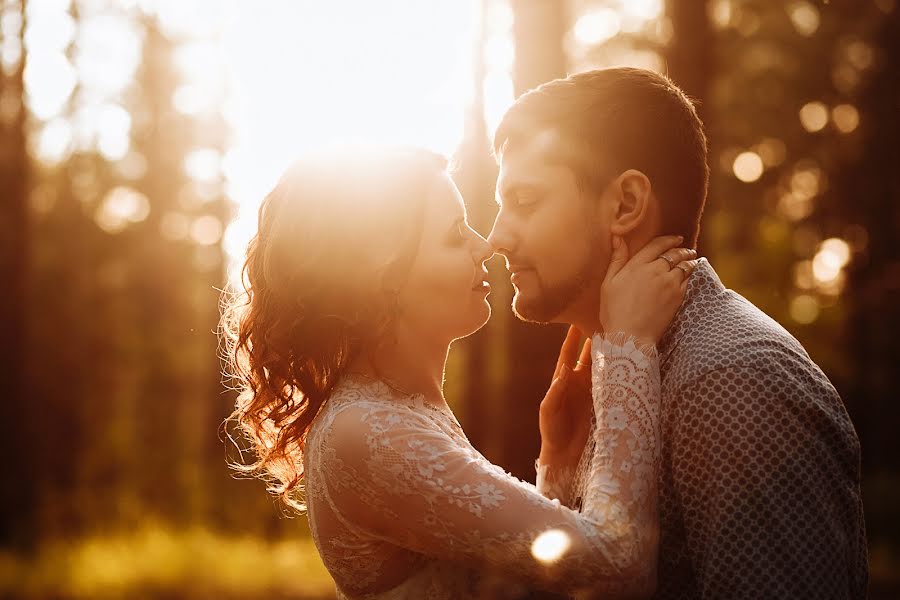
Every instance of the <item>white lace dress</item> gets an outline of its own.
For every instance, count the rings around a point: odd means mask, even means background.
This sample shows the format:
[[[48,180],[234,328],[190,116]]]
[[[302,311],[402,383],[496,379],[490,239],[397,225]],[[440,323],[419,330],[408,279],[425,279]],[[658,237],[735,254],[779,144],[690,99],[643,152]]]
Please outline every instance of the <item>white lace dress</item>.
[[[575,465],[556,471],[538,464],[538,487],[522,482],[488,461],[470,444],[451,411],[426,402],[422,396],[404,396],[380,382],[352,374],[341,381],[310,428],[304,460],[308,518],[315,543],[337,586],[339,599],[438,599],[482,597],[487,573],[498,573],[529,586],[564,592],[602,592],[606,598],[653,588],[658,537],[656,482],[659,458],[659,370],[655,348],[636,348],[632,340],[594,336],[592,387],[595,414],[594,443],[581,514],[566,507]]]

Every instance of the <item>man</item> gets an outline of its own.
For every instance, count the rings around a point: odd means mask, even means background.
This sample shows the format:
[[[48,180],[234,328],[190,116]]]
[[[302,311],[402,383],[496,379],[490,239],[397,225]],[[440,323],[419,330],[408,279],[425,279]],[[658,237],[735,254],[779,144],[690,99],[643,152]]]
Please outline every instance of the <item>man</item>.
[[[710,264],[703,258],[689,281],[685,301],[657,348],[660,354],[662,447],[659,486],[661,524],[656,598],[865,598],[867,582],[866,540],[859,484],[859,443],[837,391],[795,338],[746,299],[724,287]],[[610,260],[613,237],[623,239],[631,255],[660,234],[683,235],[686,245],[695,246],[708,185],[707,147],[702,125],[690,100],[666,77],[642,69],[618,68],[582,73],[547,83],[520,97],[505,114],[494,136],[494,150],[500,164],[497,194],[500,210],[488,240],[507,261],[515,291],[513,310],[523,321],[571,323],[586,333],[599,330],[599,289]],[[578,479],[570,496],[560,500],[578,508]]]

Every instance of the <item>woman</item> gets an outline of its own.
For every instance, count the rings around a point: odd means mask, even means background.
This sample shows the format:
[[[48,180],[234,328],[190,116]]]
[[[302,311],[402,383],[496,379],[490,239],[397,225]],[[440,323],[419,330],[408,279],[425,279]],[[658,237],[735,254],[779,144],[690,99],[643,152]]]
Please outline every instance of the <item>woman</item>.
[[[443,371],[450,342],[479,330],[491,316],[484,262],[493,254],[486,240],[468,226],[463,203],[441,157],[420,150],[394,149],[375,152],[336,152],[308,158],[291,167],[260,207],[258,232],[249,248],[244,272],[246,297],[234,314],[231,353],[243,391],[234,414],[253,446],[258,461],[239,468],[268,476],[272,490],[300,509],[301,479],[305,484],[305,505],[315,543],[343,598],[477,598],[484,590],[484,572],[497,571],[539,587],[561,591],[600,590],[610,597],[652,593],[658,536],[655,494],[658,453],[658,368],[654,345],[681,302],[690,261],[674,274],[647,266],[664,252],[677,263],[694,255],[676,248],[677,238],[661,238],[623,267],[612,268],[603,289],[642,301],[615,315],[616,297],[604,298],[606,335],[593,336],[593,395],[578,395],[576,381],[588,374],[562,363],[541,409],[541,430],[548,453],[539,467],[539,488],[519,481],[486,460],[471,446],[442,396]],[[580,514],[545,496],[563,499],[588,435],[593,400],[597,450],[589,460],[587,493]],[[568,362],[577,333],[567,339],[561,363]]]

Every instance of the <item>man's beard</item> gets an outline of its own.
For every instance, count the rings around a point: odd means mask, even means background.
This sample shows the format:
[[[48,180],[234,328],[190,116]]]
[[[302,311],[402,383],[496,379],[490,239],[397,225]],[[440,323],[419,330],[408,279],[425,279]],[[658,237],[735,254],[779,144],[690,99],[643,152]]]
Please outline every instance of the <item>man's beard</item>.
[[[537,281],[538,293],[528,300],[524,299],[520,292],[516,291],[512,304],[513,312],[520,320],[537,323],[547,323],[552,321],[581,296],[584,291],[589,288],[597,276],[597,269],[600,263],[600,246],[595,240],[591,245],[591,251],[578,273],[573,277],[554,287],[546,287],[535,269],[533,273]]]

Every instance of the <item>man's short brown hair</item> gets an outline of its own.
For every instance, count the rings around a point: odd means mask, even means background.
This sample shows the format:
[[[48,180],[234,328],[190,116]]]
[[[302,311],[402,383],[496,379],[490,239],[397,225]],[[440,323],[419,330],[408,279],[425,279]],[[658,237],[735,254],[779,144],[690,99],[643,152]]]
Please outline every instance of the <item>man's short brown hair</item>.
[[[547,131],[554,132],[565,147],[560,160],[574,170],[580,186],[600,193],[612,178],[628,169],[637,169],[647,176],[660,203],[662,218],[662,234],[682,234],[688,244],[695,246],[708,186],[707,144],[702,124],[692,101],[666,76],[644,69],[622,67],[587,71],[545,83],[521,96],[505,113],[495,133],[493,144],[494,154],[499,158],[510,148]]]

